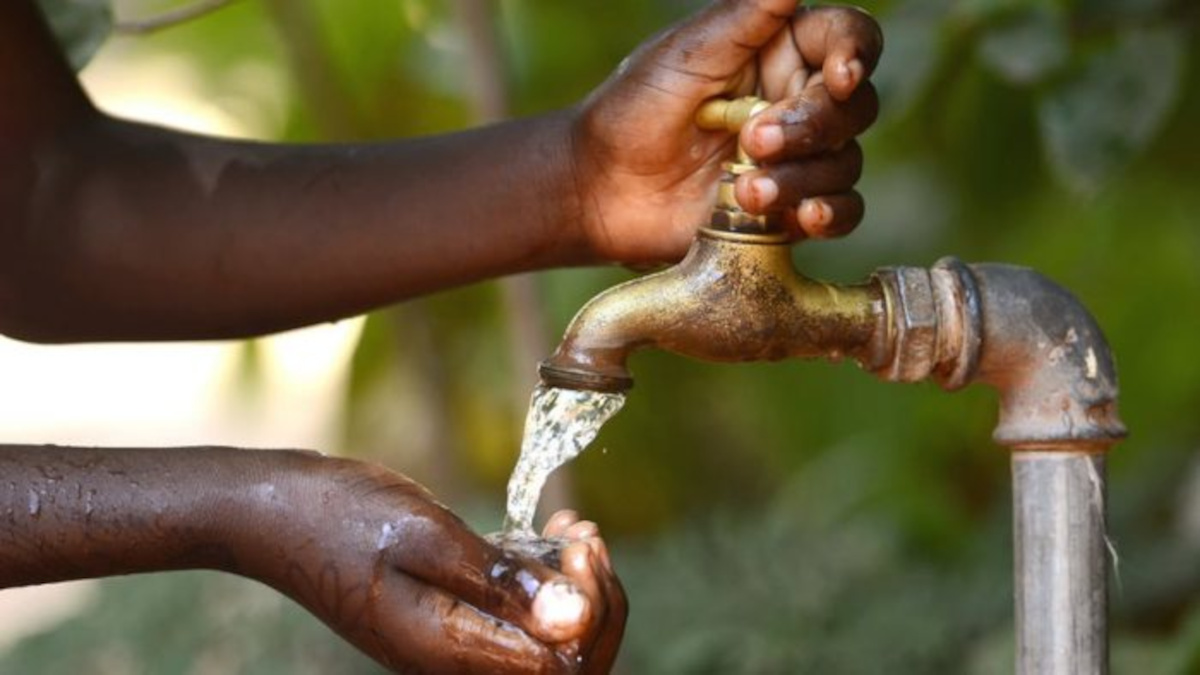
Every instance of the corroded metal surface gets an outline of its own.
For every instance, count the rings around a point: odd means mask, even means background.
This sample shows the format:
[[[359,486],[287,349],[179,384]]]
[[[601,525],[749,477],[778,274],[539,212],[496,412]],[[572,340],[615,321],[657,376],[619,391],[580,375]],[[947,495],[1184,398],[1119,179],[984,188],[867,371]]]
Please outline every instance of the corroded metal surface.
[[[982,335],[979,365],[974,379],[998,389],[1001,396],[1000,418],[993,436],[998,443],[1015,448],[1029,447],[1103,450],[1127,435],[1117,412],[1118,383],[1113,358],[1107,342],[1093,317],[1072,294],[1038,273],[1026,268],[996,264],[978,264],[969,266],[980,290]]]
[[[813,281],[798,274],[792,265],[789,246],[783,243],[757,243],[754,237],[706,231],[699,236],[684,261],[673,268],[611,288],[585,305],[570,325],[558,350],[539,368],[544,382],[556,386],[618,391],[633,384],[625,363],[635,349],[653,347],[708,361],[756,361],[798,357],[851,358],[872,369],[885,360],[886,311],[878,282],[840,286]]]
[[[914,382],[926,379],[933,370],[938,345],[939,317],[929,273],[925,268],[907,267],[879,269],[874,275],[881,283],[887,298],[887,307],[892,310],[892,328],[889,333],[892,358],[890,363],[879,373],[884,379],[903,382]]]
[[[877,273],[888,301],[892,361],[878,372],[888,380],[911,381],[931,375],[949,390],[973,381],[998,389],[1001,401],[999,422],[993,436],[998,443],[1016,449],[1027,447],[1102,450],[1127,434],[1117,414],[1117,380],[1110,349],[1093,317],[1073,295],[1035,271],[1021,267],[997,264],[966,265],[948,258],[929,271],[919,268],[893,268]]]

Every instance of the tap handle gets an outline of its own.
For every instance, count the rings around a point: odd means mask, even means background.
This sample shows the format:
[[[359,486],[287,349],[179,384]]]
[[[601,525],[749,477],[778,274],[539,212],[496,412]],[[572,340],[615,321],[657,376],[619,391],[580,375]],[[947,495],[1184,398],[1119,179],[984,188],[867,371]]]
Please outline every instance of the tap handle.
[[[695,117],[697,125],[702,129],[715,131],[724,130],[733,133],[738,133],[747,121],[770,106],[769,102],[754,96],[747,96],[734,99],[720,98],[711,99],[703,104],[698,110]]]
[[[756,163],[738,142],[736,159],[723,163],[723,173],[718,186],[717,202],[714,206],[707,229],[711,231],[723,231],[744,234],[768,235],[775,239],[783,229],[777,217],[770,217],[764,214],[753,214],[743,210],[736,197],[735,186],[737,176],[758,168]],[[725,131],[737,134],[749,120],[770,106],[769,102],[754,96],[747,96],[734,99],[720,98],[711,99],[702,104],[696,113],[695,122],[701,129],[713,131]]]

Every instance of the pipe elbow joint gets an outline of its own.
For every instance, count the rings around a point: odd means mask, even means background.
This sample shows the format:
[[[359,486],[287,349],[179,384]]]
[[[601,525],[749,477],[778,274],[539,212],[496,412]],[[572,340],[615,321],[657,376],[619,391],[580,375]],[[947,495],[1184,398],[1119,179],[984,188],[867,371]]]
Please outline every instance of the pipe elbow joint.
[[[1125,437],[1127,432],[1117,413],[1118,383],[1114,361],[1109,345],[1092,315],[1075,296],[1056,283],[1031,269],[1002,264],[978,264],[969,266],[979,289],[982,340],[976,379],[997,388],[1001,396],[1000,418],[994,436],[997,442],[1012,447],[1092,446],[1101,450]]]
[[[929,270],[910,268],[883,270],[877,275],[883,283],[892,315],[892,360],[881,374],[889,380],[916,381],[930,376],[947,389],[956,389],[974,381],[993,386],[1000,394],[1000,415],[993,439],[1013,449],[1066,447],[1104,449],[1127,434],[1117,412],[1118,383],[1111,350],[1094,318],[1072,293],[1033,270],[1017,266],[989,263],[968,265],[948,257]]]

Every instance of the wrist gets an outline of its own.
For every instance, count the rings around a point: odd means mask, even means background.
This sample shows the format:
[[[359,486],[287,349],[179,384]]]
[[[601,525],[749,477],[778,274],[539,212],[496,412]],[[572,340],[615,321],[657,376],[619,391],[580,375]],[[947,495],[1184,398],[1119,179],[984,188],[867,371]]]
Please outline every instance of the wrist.
[[[541,226],[554,252],[551,256],[556,266],[591,264],[604,260],[593,244],[588,223],[593,200],[588,194],[583,177],[579,142],[580,108],[570,107],[548,114],[544,119],[545,134],[542,140],[543,150],[537,154],[544,158],[541,174],[537,180],[540,196],[542,220]]]
[[[287,567],[296,548],[312,542],[312,533],[321,531],[312,520],[324,515],[332,492],[327,477],[329,465],[338,461],[315,452],[295,450],[247,450],[237,477],[232,480],[219,508],[213,510],[221,522],[213,524],[209,536],[228,545],[236,564],[234,568],[225,570],[252,578],[282,590]],[[314,508],[314,503],[324,506]]]

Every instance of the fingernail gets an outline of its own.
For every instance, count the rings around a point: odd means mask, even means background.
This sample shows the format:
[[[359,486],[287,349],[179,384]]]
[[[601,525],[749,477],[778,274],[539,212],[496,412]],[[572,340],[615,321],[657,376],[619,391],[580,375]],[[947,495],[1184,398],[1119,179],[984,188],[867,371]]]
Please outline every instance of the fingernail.
[[[860,60],[856,59],[852,59],[842,65],[842,76],[849,87],[853,88],[861,81],[864,75],[864,67]]]
[[[750,186],[757,207],[761,209],[769,206],[777,199],[779,190],[775,181],[770,178],[761,176],[753,179]]]
[[[585,618],[588,607],[588,600],[575,586],[561,581],[554,581],[544,585],[537,594],[532,607],[533,617],[547,632],[556,633],[578,626]]]
[[[754,131],[754,138],[757,149],[761,154],[773,154],[783,149],[784,143],[784,134],[781,126],[774,124],[764,124],[757,127]]]
[[[831,219],[832,213],[828,206],[823,200],[816,198],[808,198],[801,201],[799,208],[799,219],[807,231],[810,227],[819,228],[826,227]]]

